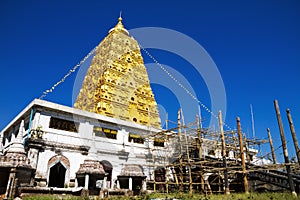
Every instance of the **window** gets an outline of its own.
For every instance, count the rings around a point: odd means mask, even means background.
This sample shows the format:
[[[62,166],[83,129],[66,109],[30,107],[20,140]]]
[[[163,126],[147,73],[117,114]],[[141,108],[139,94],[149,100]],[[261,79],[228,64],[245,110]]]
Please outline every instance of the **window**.
[[[104,137],[112,139],[117,139],[117,130],[115,130],[107,128],[98,127],[94,127],[94,130],[95,136],[100,137]]]
[[[209,150],[208,153],[208,155],[215,156],[215,151],[213,150]]]
[[[51,128],[55,129],[68,131],[73,132],[78,132],[76,127],[80,126],[79,125],[79,123],[67,120],[51,117],[50,122],[49,128]]]
[[[164,147],[164,140],[162,139],[154,139],[154,146]]]
[[[28,130],[29,126],[29,121],[25,122],[24,128],[26,129],[24,130]]]
[[[250,154],[249,157],[250,161],[253,161],[253,155]]]
[[[135,143],[144,144],[144,137],[143,139],[140,135],[134,134],[129,134],[128,140],[129,142],[133,141]]]

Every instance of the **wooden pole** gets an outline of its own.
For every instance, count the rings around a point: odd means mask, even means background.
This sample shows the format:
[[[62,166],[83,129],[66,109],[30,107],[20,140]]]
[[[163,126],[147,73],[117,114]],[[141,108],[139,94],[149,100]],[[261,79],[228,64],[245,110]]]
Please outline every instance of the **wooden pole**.
[[[182,150],[181,135],[181,109],[179,109],[178,112],[178,122],[177,120],[178,126],[178,138],[179,146],[180,150],[179,148],[179,154],[182,154]]]
[[[271,150],[273,162],[274,164],[278,163],[276,161],[276,158],[274,148],[272,139],[271,135],[270,130],[271,129],[267,128],[268,136]]]
[[[183,159],[182,155],[180,155],[179,160],[179,165],[180,163],[179,168],[179,174],[180,172],[179,176],[180,182],[179,191],[182,191],[183,189],[183,169],[182,165],[183,163]]]
[[[300,165],[300,152],[297,138],[293,122],[291,114],[289,109],[287,109],[286,112],[287,112],[287,116],[289,123],[290,129],[292,136],[293,140],[296,153],[299,165]]]
[[[184,134],[186,146],[186,152],[188,165],[189,181],[189,192],[191,195],[193,191],[192,191],[193,189],[192,184],[193,184],[192,180],[191,169],[190,157],[189,152],[189,148],[187,136],[185,128],[184,130]],[[182,118],[183,126],[185,126],[185,122],[183,112],[181,112],[182,114]]]
[[[178,127],[178,136],[181,136],[181,109],[179,109],[178,112],[178,121],[177,119]]]
[[[201,130],[199,120],[199,118],[197,114],[196,116],[197,130],[197,134],[199,146],[198,149],[199,159],[203,158],[202,157],[202,145]]]
[[[241,128],[240,119],[239,117],[236,118],[238,130],[238,135],[240,148],[240,152],[242,165],[243,177],[244,187],[245,193],[249,193],[248,186],[248,182],[246,172],[246,167],[244,153],[243,139],[242,134]]]
[[[238,161],[238,157],[237,148],[237,143],[236,139],[237,141],[236,137],[233,138],[234,142],[234,151],[235,163],[239,162]]]
[[[274,105],[276,113],[278,124],[279,127],[282,144],[284,157],[288,179],[291,191],[294,196],[298,196],[297,195],[295,191],[295,187],[292,178],[291,173],[291,169],[289,163],[288,152],[286,144],[286,140],[285,138],[283,126],[279,108],[278,101],[276,100],[274,100]]]
[[[166,188],[166,192],[168,195],[169,191],[169,180],[170,172],[170,168],[165,166],[165,174]],[[165,134],[165,140],[168,152],[169,152],[169,141],[168,141],[169,139],[167,134]],[[169,157],[167,152],[166,157],[166,159],[168,163],[168,165],[170,164],[169,161]]]
[[[220,135],[221,133],[222,150],[223,166],[225,168],[224,171],[225,187],[225,193],[226,195],[230,194],[228,178],[227,164],[226,157],[226,147],[224,134],[223,125],[222,117],[222,113],[223,112],[219,111],[219,116],[218,114],[219,121]]]
[[[244,140],[243,144],[246,144],[244,145],[245,149],[246,155],[245,163],[247,159],[247,162],[251,163],[249,162],[251,162],[249,154],[249,148],[248,150],[249,143],[247,143],[247,140],[246,135],[245,133],[243,138]]]
[[[180,151],[179,154],[179,171],[180,175],[179,173],[180,184],[179,191],[182,191],[183,187],[183,166],[182,168],[183,160],[182,151],[181,134],[181,111],[179,108],[178,113],[178,139]]]
[[[165,122],[166,130],[168,130],[168,113],[166,113],[166,121]]]
[[[154,177],[153,184],[153,189],[155,193],[156,191],[156,177],[155,170],[156,172],[155,165],[154,150],[152,147],[151,151],[152,149],[152,154],[153,168],[153,179]]]
[[[201,129],[200,120],[198,115],[196,115],[197,129],[197,134],[199,145],[198,150],[199,158],[200,162],[202,158],[202,144]],[[201,182],[201,190],[203,193],[205,188],[203,187],[205,186],[204,183],[205,185],[204,181],[203,174],[202,170],[200,170]],[[201,169],[202,168],[202,164],[200,164]]]
[[[165,174],[166,172],[165,176],[166,184],[166,192],[168,195],[169,191],[169,168],[166,168]]]

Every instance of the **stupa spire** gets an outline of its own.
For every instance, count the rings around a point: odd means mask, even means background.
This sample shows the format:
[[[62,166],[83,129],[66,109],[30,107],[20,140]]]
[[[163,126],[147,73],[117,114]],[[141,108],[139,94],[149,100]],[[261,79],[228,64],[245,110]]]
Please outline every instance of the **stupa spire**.
[[[157,128],[161,127],[157,104],[150,86],[150,83],[140,50],[138,42],[132,37],[130,37],[128,31],[123,27],[121,13],[117,25],[109,31],[109,33],[99,45],[85,77],[74,107],[80,109],[132,122]]]

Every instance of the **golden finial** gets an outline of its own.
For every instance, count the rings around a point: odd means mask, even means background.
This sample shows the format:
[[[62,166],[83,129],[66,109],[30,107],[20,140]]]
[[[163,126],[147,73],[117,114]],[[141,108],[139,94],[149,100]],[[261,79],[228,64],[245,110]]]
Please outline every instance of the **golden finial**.
[[[118,22],[115,27],[110,30],[109,33],[113,31],[120,31],[128,35],[129,35],[129,33],[124,27],[122,23],[122,11],[120,11],[120,15],[118,19]]]

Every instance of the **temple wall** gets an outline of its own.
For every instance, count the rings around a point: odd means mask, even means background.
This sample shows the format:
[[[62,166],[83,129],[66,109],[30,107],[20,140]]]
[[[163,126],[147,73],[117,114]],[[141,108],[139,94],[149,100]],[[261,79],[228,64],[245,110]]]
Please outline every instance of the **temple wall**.
[[[118,123],[113,119],[99,122],[93,115],[89,118],[78,116],[74,117],[73,113],[66,113],[59,110],[51,109],[52,110],[38,108],[34,116],[32,130],[40,126],[45,133],[40,141],[41,145],[38,147],[32,147],[27,151],[31,161],[32,168],[36,168],[36,181],[38,186],[48,186],[49,182],[50,168],[60,161],[66,169],[65,180],[65,185],[74,185],[73,183],[76,178],[76,173],[85,159],[93,159],[102,162],[107,162],[111,164],[113,168],[110,181],[112,182],[111,187],[114,187],[118,176],[119,176],[127,161],[129,153],[133,153],[135,157],[134,162],[142,167],[145,175],[150,179],[149,159],[147,160],[146,156],[149,152],[149,147],[153,147],[153,141],[145,141],[142,144],[129,141],[129,134],[140,135],[144,135],[148,134],[148,128],[141,129],[140,125],[131,124],[131,126]],[[116,138],[112,138],[97,136],[93,127],[104,127],[111,130],[116,130]],[[61,123],[76,123],[76,130],[58,130],[70,128],[60,124],[51,125],[52,117],[58,121],[62,119]],[[87,149],[82,149],[83,147]]]

